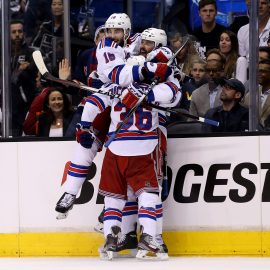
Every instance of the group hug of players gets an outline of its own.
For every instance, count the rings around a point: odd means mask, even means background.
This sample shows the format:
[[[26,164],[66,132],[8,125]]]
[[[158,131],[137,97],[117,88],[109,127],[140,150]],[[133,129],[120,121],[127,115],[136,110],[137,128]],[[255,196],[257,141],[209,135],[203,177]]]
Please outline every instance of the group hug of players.
[[[113,140],[108,143],[102,167],[98,193],[104,196],[104,210],[101,220],[105,241],[104,246],[99,250],[101,258],[110,260],[124,250],[132,250],[136,252],[136,259],[168,259],[168,249],[162,238],[162,227],[163,209],[160,195],[163,177],[164,157],[166,153],[166,115],[163,111],[152,108],[150,104],[157,104],[165,108],[175,106],[181,99],[180,85],[176,75],[177,68],[166,64],[174,55],[167,46],[167,37],[164,30],[155,28],[149,28],[140,33],[131,35],[131,21],[126,13],[114,13],[107,19],[103,28],[105,35],[96,46],[97,69],[89,75],[90,81],[96,80],[100,82],[102,91],[106,91],[108,95],[95,93],[90,95],[86,98],[80,121],[77,125],[76,137],[77,141],[76,148],[69,167],[66,181],[64,186],[65,192],[56,205],[56,211],[65,215],[72,208],[77,195],[87,175],[89,167],[96,155],[102,148],[104,143],[113,136]],[[128,116],[130,110],[135,111]],[[125,124],[118,128],[124,120]]]

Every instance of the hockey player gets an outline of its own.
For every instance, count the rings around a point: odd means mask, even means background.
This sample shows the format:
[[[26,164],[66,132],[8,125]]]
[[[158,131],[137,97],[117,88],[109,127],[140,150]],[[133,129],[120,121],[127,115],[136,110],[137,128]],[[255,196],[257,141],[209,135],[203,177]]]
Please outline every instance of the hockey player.
[[[117,18],[118,17],[113,15],[111,16],[112,20],[108,20],[110,27],[112,27],[115,22],[115,18]],[[116,41],[119,36],[119,33],[118,34],[115,30],[116,34],[115,34],[111,28],[109,35],[112,35]],[[78,137],[79,137],[81,144],[83,144],[88,147],[89,146],[84,144],[86,144],[88,140],[84,140],[86,141],[82,142],[81,138],[84,138],[83,137],[80,132]],[[104,55],[112,58],[113,53],[111,52],[107,52],[107,56],[103,51],[103,55],[102,53],[101,56],[104,56]],[[89,157],[88,158],[87,162],[91,161],[93,159],[94,155],[85,155]],[[126,35],[127,37],[128,33],[128,30],[131,30],[129,29],[124,29],[124,36]],[[103,47],[101,47],[101,49],[106,48],[104,49],[109,49],[105,46]],[[129,206],[126,208],[129,209],[127,212],[131,209],[129,204]],[[80,168],[76,168],[79,170],[82,171],[81,165]],[[79,185],[80,187],[84,180],[82,182],[81,180]],[[71,169],[72,169],[71,167],[69,172],[70,174],[72,173]],[[106,62],[107,61],[109,60],[105,58],[107,57],[104,57]],[[75,174],[76,173],[75,168],[73,173]],[[120,60],[115,58],[112,60]],[[78,173],[79,176],[81,176],[83,175]],[[105,44],[108,41],[104,41]],[[117,53],[114,53],[114,55],[117,55]],[[89,152],[89,150],[86,150],[86,152]],[[73,202],[71,201],[66,201],[69,202]],[[81,178],[83,178],[84,177],[79,177]],[[116,46],[116,44],[113,45]],[[81,132],[81,130],[78,131]],[[79,155],[78,158],[80,158]],[[91,154],[93,151],[90,153]],[[112,31],[113,33],[111,33]],[[153,47],[155,47],[154,45]],[[96,149],[95,147],[94,149]],[[77,182],[78,184],[78,181]]]
[[[105,137],[101,136],[93,146],[91,150],[78,143],[75,149],[74,155],[68,169],[67,176],[64,186],[65,192],[58,201],[55,209],[58,213],[57,219],[61,219],[66,217],[70,209],[72,209],[74,203],[77,195],[87,175],[89,166],[91,165],[93,159],[96,155],[97,151],[101,149],[101,145],[100,141],[104,141]],[[99,80],[93,80],[90,74],[97,69],[96,47],[94,47],[82,53],[75,70],[74,79],[81,83],[86,83],[90,86],[97,87],[97,84],[102,85]],[[64,59],[59,66],[59,75],[61,79],[68,79],[70,76],[70,67],[68,61]],[[84,104],[86,103],[85,98],[83,98],[80,104],[73,120],[74,124],[68,131],[70,136],[72,137],[76,124],[80,120]],[[104,35],[105,26],[103,25],[96,29],[94,41],[97,45]],[[106,126],[103,134],[107,132]],[[107,125],[109,125],[109,121]]]
[[[137,43],[136,43],[123,48],[118,44],[124,44],[123,38],[128,38],[130,31],[130,22],[126,14],[112,14],[105,23],[108,38],[102,40],[97,49],[98,67],[97,71],[100,79],[101,77],[104,82],[109,80],[119,84],[122,86],[126,86],[131,82],[135,80],[144,80],[145,78],[142,72],[143,67],[136,65],[127,65],[123,57],[129,56],[131,47],[135,48],[138,52]],[[131,200],[129,195],[129,200],[123,210],[123,219],[122,236],[119,240],[116,251],[120,251],[126,249],[132,249],[136,248],[137,242],[136,234],[137,208],[138,207],[136,199]],[[142,33],[143,39],[139,48],[141,53],[145,55],[156,47],[167,45],[167,37],[165,32],[160,29],[152,28],[146,30]],[[161,201],[157,207],[159,228],[157,236],[160,241],[159,242],[165,253],[167,253],[167,248],[161,237],[162,229],[162,207]],[[164,62],[163,53],[161,53],[155,57],[155,62]],[[102,215],[99,218],[100,223],[94,228],[97,230],[102,228]],[[173,86],[173,83],[168,83],[167,87],[176,88],[179,86]],[[164,123],[164,116],[160,115],[160,117]],[[165,52],[171,51],[164,48]],[[96,101],[88,101],[92,103]]]
[[[89,167],[98,150],[101,149],[106,133],[106,129],[104,124],[106,121],[108,127],[108,120],[109,108],[103,114],[98,117],[103,119],[101,120],[96,119],[94,128],[99,131],[95,144],[90,148],[88,144],[88,132],[81,132],[89,129],[88,124],[82,122],[78,129],[77,135],[77,139],[79,143],[76,147],[75,151],[75,155],[69,167],[67,175],[67,180],[64,186],[65,190],[64,193],[57,203],[56,207],[56,211],[59,212],[58,218],[65,218],[69,210],[73,207],[76,197],[82,185],[86,178]],[[108,19],[105,24],[106,29],[108,29],[108,36],[113,38],[115,41],[109,38],[105,38],[99,43],[96,54],[99,62],[98,67],[104,67],[99,69],[98,70],[98,77],[104,82],[111,79],[104,75],[108,69],[110,72],[114,66],[118,66],[118,64],[125,64],[124,60],[126,56],[137,54],[140,48],[140,36],[137,34],[129,38],[131,28],[131,24],[128,16],[125,14],[119,13],[121,14],[112,14]],[[128,82],[139,80],[139,76],[137,72],[137,78],[134,79],[133,72],[130,72],[131,76],[127,77],[129,78],[124,77],[125,81]],[[124,44],[128,43],[124,50],[119,44]],[[115,28],[116,26],[120,28]]]
[[[102,168],[99,193],[105,196],[104,233],[106,239],[104,250],[109,259],[113,257],[112,253],[117,250],[117,245],[121,230],[122,211],[125,205],[127,197],[127,186],[129,185],[133,190],[138,200],[139,208],[139,222],[142,227],[142,231],[138,247],[137,257],[142,259],[146,257],[149,251],[162,260],[164,253],[160,252],[159,245],[155,242],[156,230],[156,206],[158,202],[159,189],[155,167],[154,152],[158,142],[158,136],[157,129],[159,124],[158,113],[156,110],[148,110],[139,106],[136,112],[131,116],[130,120],[116,137],[116,138],[109,146],[106,152]],[[111,106],[111,118],[112,120],[109,131],[109,135],[113,133],[121,120],[123,115],[139,101],[146,86],[133,83],[121,93],[121,102],[117,99],[111,99],[107,97],[99,95],[94,95],[101,102],[95,104],[95,102],[86,104],[82,118],[94,119],[96,114],[104,110],[107,106]],[[148,101],[155,102],[168,103],[174,99],[176,93],[157,84],[148,97]],[[118,87],[110,83],[106,86],[109,92],[111,88]]]
[[[130,73],[126,73],[127,75],[126,77],[124,71],[129,67],[124,64],[120,64],[121,63],[121,59],[117,59],[114,57],[116,54],[113,48],[110,53],[112,62],[117,62],[118,64],[113,70],[109,70],[111,69],[106,66],[106,68],[103,68],[105,75],[107,71],[107,77],[112,80],[119,83],[124,84],[128,82],[129,77]],[[158,44],[159,46],[160,40],[156,39],[155,43],[151,38],[151,34],[156,32],[161,33],[163,34],[163,38],[160,44],[164,43],[164,35],[166,39],[166,34],[161,31],[162,30],[155,29],[151,29],[151,31],[146,31],[147,34],[148,32],[148,38],[150,38],[150,45],[148,41],[147,45],[150,47],[149,51],[154,49],[153,48]],[[104,60],[101,56],[110,54],[106,52],[106,46],[100,46],[100,55],[104,63],[107,64],[110,62],[108,57]],[[136,75],[136,72],[141,68],[137,66],[135,70],[133,66],[132,68],[133,74],[132,72],[133,77],[135,72]],[[142,50],[144,53],[146,50],[143,45],[142,48],[141,46]],[[137,73],[139,77],[143,74]],[[119,241],[116,249],[119,248]],[[172,87],[173,89],[172,85],[167,85],[168,87]],[[115,47],[114,43],[111,47]],[[124,232],[124,240],[126,236]],[[153,40],[155,36],[156,35],[153,36]],[[125,215],[125,210],[123,214]],[[159,56],[162,55],[161,53]],[[124,221],[123,226],[125,223]],[[161,37],[162,39],[162,34]],[[98,51],[97,54],[98,56]],[[157,61],[160,62],[162,61]],[[120,244],[121,246],[121,241]]]
[[[155,62],[168,62],[172,55],[169,49],[163,47],[157,50],[153,50],[156,48],[167,45],[167,38],[166,34],[163,30],[154,28],[147,29],[141,34],[142,40],[140,47],[140,57],[139,62],[142,62],[143,66],[145,58],[143,56],[149,54],[148,60]],[[137,202],[129,188],[128,190],[128,200],[123,210],[122,236],[118,241],[116,251],[133,248],[136,246],[136,234],[137,210]],[[132,65],[127,65],[126,63],[120,64],[121,59],[115,59],[113,56],[111,61],[119,63],[112,69],[109,68],[115,64],[110,63],[107,65],[109,61],[103,61],[105,67],[102,69],[107,78],[114,82],[118,83],[123,87],[132,81],[132,77],[141,67],[134,65],[138,59],[137,55],[132,57],[128,58],[127,62]],[[165,152],[166,144],[166,129],[164,126],[166,116],[160,113],[159,115],[160,121],[160,125],[164,132],[165,136],[160,132],[159,140],[163,142],[159,149],[160,150],[157,154],[157,158],[160,166],[157,166],[157,170],[161,171],[163,153]],[[168,252],[166,245],[165,245],[161,236],[162,232],[162,204],[160,200],[157,206],[157,235],[156,237],[164,253]],[[108,52],[108,46],[100,47],[100,51],[101,61],[104,60],[102,56],[105,54],[118,55],[113,50]],[[177,81],[175,79],[174,82],[167,82],[165,86],[177,92],[179,86]],[[182,94],[178,93],[175,103],[171,106],[175,106],[179,101]],[[160,173],[160,179],[163,177]],[[99,225],[102,227],[102,221]],[[135,58],[135,62],[131,59]],[[140,77],[140,73],[137,77]]]
[[[172,56],[171,52],[168,48],[159,46],[167,46],[167,36],[163,30],[154,28],[150,28],[143,31],[141,35],[142,39],[140,50],[139,61],[137,56],[129,58],[127,62],[136,63],[136,61],[144,63],[142,59],[146,59],[142,56],[147,56],[147,61],[156,62],[167,63]],[[122,230],[123,238],[120,238],[117,248],[120,250],[130,246],[128,241],[132,242],[136,233],[134,230],[134,224],[136,224],[137,219],[136,204],[136,200],[130,200],[134,196],[129,196],[127,204],[130,206],[123,209],[122,226]],[[165,127],[166,117],[163,112],[159,112],[159,146],[156,151],[157,165],[156,169],[158,173],[161,185],[163,177],[162,172],[163,162],[163,158],[166,152],[166,143],[167,131]],[[157,234],[156,239],[165,253],[169,252],[161,237],[162,231],[163,211],[160,197],[159,203],[156,207],[157,215]],[[131,66],[123,65],[114,68],[110,74],[115,74],[115,76],[111,76],[111,78],[114,82],[121,83],[125,80],[122,79],[125,78],[127,84],[128,78],[125,74]],[[174,79],[165,83],[165,86],[176,90],[179,86],[178,82]],[[181,93],[179,91],[173,104],[164,104],[165,107],[176,106],[181,97]]]
[[[109,108],[97,117],[92,127],[96,133],[96,139],[94,144],[89,147],[89,135],[87,131],[89,128],[88,124],[82,121],[78,126],[77,137],[78,144],[76,146],[75,153],[67,172],[67,178],[64,187],[65,191],[57,203],[55,210],[59,213],[58,217],[59,219],[67,217],[68,212],[73,206],[77,195],[88,173],[88,169],[97,153],[102,147],[109,126],[110,120],[109,114],[111,109]],[[136,34],[130,37],[131,25],[128,15],[121,13],[111,14],[104,25],[108,32],[108,38],[103,39],[98,45],[97,50],[98,52],[103,47],[103,55],[96,53],[97,60],[93,59],[91,62],[99,63],[98,67],[105,66],[109,69],[118,64],[118,61],[121,57],[121,63],[124,63],[126,57],[134,54],[138,54],[140,46],[140,35]],[[103,76],[104,71],[102,69],[98,69],[96,75],[95,72],[88,74],[90,78],[95,77],[102,81],[103,83],[109,81],[108,77]],[[112,48],[114,54],[109,50],[112,43],[115,49]],[[117,60],[113,62],[109,61],[112,57]],[[119,44],[126,45],[125,50]],[[88,100],[84,100],[83,106],[85,102],[92,102]],[[104,60],[105,60],[105,64],[99,64]],[[92,79],[88,79],[88,82],[92,82]],[[132,75],[129,80],[133,81]],[[93,71],[93,67],[89,66]],[[98,226],[96,230],[100,230]],[[113,41],[110,37],[111,37],[115,40]],[[116,24],[118,28],[115,28]],[[109,60],[106,60],[107,56]]]

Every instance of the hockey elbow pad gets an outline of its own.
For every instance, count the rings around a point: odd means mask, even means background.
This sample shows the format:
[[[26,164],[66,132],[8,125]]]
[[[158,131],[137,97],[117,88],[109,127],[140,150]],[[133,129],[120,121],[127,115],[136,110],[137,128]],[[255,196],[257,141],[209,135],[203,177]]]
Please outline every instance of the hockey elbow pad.
[[[76,138],[77,142],[81,144],[84,148],[88,148],[88,149],[92,147],[93,143],[94,142],[96,137],[95,136],[91,130],[89,129],[84,128],[81,124],[77,124],[76,129]]]
[[[128,108],[130,109],[134,107],[140,100],[144,93],[143,91],[138,84],[134,82],[128,86],[129,87],[125,89],[120,97],[121,102]]]

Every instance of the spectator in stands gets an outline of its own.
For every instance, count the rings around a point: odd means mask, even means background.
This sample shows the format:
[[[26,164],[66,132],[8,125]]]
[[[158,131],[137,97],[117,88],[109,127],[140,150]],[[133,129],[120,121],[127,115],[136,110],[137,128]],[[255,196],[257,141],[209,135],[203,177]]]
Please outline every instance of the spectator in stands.
[[[53,83],[49,81],[43,79],[40,73],[41,72],[38,72],[36,78],[36,95],[33,101],[32,102],[28,112],[27,113],[26,118],[23,123],[23,134],[26,135],[36,135],[36,125],[37,119],[39,115],[42,111],[45,98],[48,93],[48,91],[53,88],[51,87]]]
[[[270,60],[270,47],[266,46],[262,46],[260,47],[259,48],[259,61],[264,60],[268,60],[266,59]]]
[[[218,48],[214,48],[207,51],[206,56],[206,61],[216,60],[217,61],[221,61],[225,63],[226,62],[226,58],[225,57]]]
[[[237,60],[236,66],[236,70],[234,74],[231,74],[227,71],[226,73],[224,72],[223,76],[228,78],[235,77],[240,80],[244,83],[247,79],[247,73],[248,65],[247,61],[245,57],[238,57]],[[229,65],[226,60],[226,55],[221,52],[220,49],[214,48],[215,49],[210,49],[206,54],[206,60],[208,61],[212,60],[223,61],[222,59],[224,59],[224,69],[229,70]]]
[[[42,137],[60,137],[64,136],[68,126],[71,120],[74,113],[69,100],[67,96],[61,88],[54,87],[50,87],[44,89],[40,95],[36,97],[31,106],[30,111],[24,123],[24,131],[26,135],[32,135],[34,128],[35,130],[35,135]],[[42,107],[42,111],[39,111],[41,107]]]
[[[233,32],[229,30],[224,30],[226,31],[223,31],[220,37],[219,49],[222,54],[226,57],[226,61],[224,69],[224,76],[228,78],[235,78],[239,80],[244,84],[247,80],[248,63],[246,58],[244,57],[239,57],[239,46],[237,36]]]
[[[205,53],[210,49],[214,48],[218,48],[219,44],[219,39],[220,35],[225,29],[225,27],[221,25],[216,22],[217,10],[217,5],[215,0],[200,0],[199,5],[199,15],[201,18],[202,25],[194,30],[193,34],[197,39],[200,43],[200,51],[201,53]]]
[[[270,59],[264,59],[259,62],[258,74],[259,90],[258,88],[260,100],[259,115],[259,119],[260,125],[264,127],[265,123],[265,120],[269,117],[270,113],[270,63]],[[249,107],[250,97],[249,91],[245,97],[244,102],[245,106]]]
[[[259,28],[258,30],[259,34],[259,46],[267,46],[267,42],[269,34],[270,28],[270,0],[259,0],[259,14],[258,18]],[[240,28],[237,35],[239,43],[239,52],[240,56],[244,56],[248,58],[249,52],[249,24],[246,24]]]
[[[260,47],[259,48],[259,63],[262,60],[270,60],[270,47],[266,46],[262,46]],[[250,92],[249,91],[249,80],[248,80],[243,84],[245,85],[246,93]]]
[[[43,55],[50,59],[52,63],[53,68],[56,69],[57,65],[63,58],[63,29],[63,0],[52,0],[51,5],[52,16],[52,20],[44,22],[41,24],[38,32],[32,42],[32,46],[38,48],[42,51]],[[74,29],[70,24],[70,30],[71,36],[76,34]]]
[[[226,79],[221,81],[222,89],[220,95],[220,99],[223,105],[209,109],[205,115],[205,118],[211,119],[219,122],[219,126],[215,126],[205,125],[204,124],[202,128],[204,132],[234,132],[247,131],[249,126],[248,127],[249,119],[249,110],[241,105],[240,106],[240,102],[243,97],[245,93],[245,88],[241,81],[232,78],[228,80]]]
[[[224,67],[225,61],[224,56],[221,61],[213,60],[207,60],[206,66],[205,71],[206,69],[206,77],[209,81],[193,91],[189,110],[190,114],[197,116],[203,117],[208,109],[216,107],[221,105],[220,96],[221,90],[220,81],[223,76]]]
[[[71,68],[66,58],[59,64],[59,77],[62,79],[69,79],[71,78],[92,87],[98,88],[103,84],[97,79],[95,79],[96,76],[92,74],[90,77],[91,72],[95,73],[97,67],[96,50],[96,46],[89,49],[82,52],[78,56],[77,61],[73,75],[71,75]],[[80,101],[77,111],[75,113],[66,133],[66,137],[71,137],[75,136],[76,125],[80,120],[83,108],[86,100],[81,98],[84,96],[78,94]],[[105,36],[105,28],[103,24],[96,29],[94,39],[96,45],[98,44],[101,39]],[[85,97],[85,92],[84,95]]]
[[[188,75],[190,76],[190,80],[183,84],[182,87],[182,98],[180,102],[180,108],[186,109],[188,111],[190,106],[190,102],[192,97],[192,92],[199,87],[204,84],[207,83],[207,79],[205,77],[205,70],[206,62],[200,58],[198,57],[194,57],[191,61],[191,66],[190,71]]]
[[[24,135],[33,135],[33,136],[37,134],[37,121],[40,114],[42,113],[44,101],[49,91],[54,89],[55,88],[48,87],[44,87],[40,93],[40,94],[36,96],[31,105],[28,112],[25,120],[23,124],[23,129]]]
[[[238,58],[238,52],[239,48],[237,36],[232,32],[229,30],[224,30],[221,34],[220,36],[219,47],[220,52],[226,57],[226,61],[224,69],[224,75],[228,78],[235,76],[236,67],[236,63]]]
[[[51,12],[51,1],[45,0],[28,0],[27,7],[25,11],[24,19],[25,29],[25,34],[26,42],[30,45],[33,39],[36,35],[40,26],[43,22],[48,21],[50,20],[52,15]]]
[[[22,135],[22,124],[25,118],[27,112],[36,94],[35,81],[37,70],[33,60],[32,55],[33,50],[29,48],[25,41],[24,36],[24,26],[22,21],[18,20],[12,20],[10,24],[11,52],[11,90],[12,112],[12,136],[18,136]]]
[[[188,75],[190,71],[191,65],[191,59],[195,57],[199,57],[198,51],[197,51],[195,46],[194,45],[194,41],[195,37],[190,36],[192,35],[187,36],[183,36],[178,32],[173,32],[175,33],[170,33],[168,38],[171,50],[175,53],[183,44],[185,42],[186,38],[190,38],[182,50],[178,53],[176,57],[177,67],[180,69],[181,73],[181,81],[183,82],[185,78],[185,75]]]

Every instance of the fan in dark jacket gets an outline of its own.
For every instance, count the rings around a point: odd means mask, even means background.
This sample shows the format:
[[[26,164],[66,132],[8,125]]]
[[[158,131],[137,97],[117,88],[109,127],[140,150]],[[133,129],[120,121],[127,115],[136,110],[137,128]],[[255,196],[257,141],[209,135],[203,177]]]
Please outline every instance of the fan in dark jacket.
[[[203,132],[236,132],[247,131],[249,127],[249,110],[241,105],[240,106],[240,102],[245,93],[245,88],[241,81],[234,79],[224,80],[222,82],[222,91],[220,95],[220,99],[223,103],[222,105],[208,110],[205,117],[219,122],[219,127],[207,125],[203,126]]]

